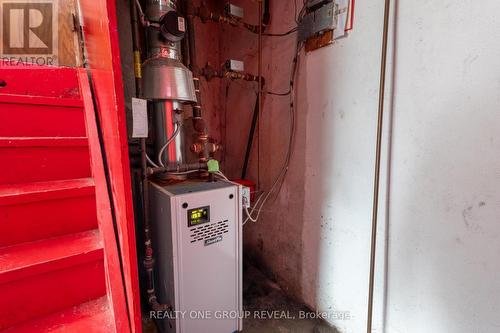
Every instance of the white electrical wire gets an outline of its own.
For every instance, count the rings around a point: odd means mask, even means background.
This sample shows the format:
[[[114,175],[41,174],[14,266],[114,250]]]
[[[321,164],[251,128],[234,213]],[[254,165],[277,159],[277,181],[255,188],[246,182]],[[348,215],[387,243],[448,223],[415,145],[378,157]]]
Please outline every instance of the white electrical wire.
[[[289,132],[289,139],[287,152],[285,156],[285,160],[281,169],[277,177],[268,191],[259,196],[252,209],[249,211],[245,204],[244,210],[247,216],[243,223],[244,226],[248,221],[257,222],[263,210],[264,205],[266,204],[271,195],[279,193],[284,182],[285,177],[288,171],[293,150],[296,125],[294,101],[295,93],[295,77],[297,72],[300,56],[300,54],[303,44],[299,43],[297,45],[291,73],[290,84]],[[229,181],[229,180],[222,172],[218,171],[213,174]],[[257,212],[255,217],[253,216],[254,212]]]
[[[247,218],[243,223],[244,226],[248,220],[252,221],[253,222],[257,222],[257,219],[253,219],[250,212],[249,211],[247,206],[248,202],[246,202],[246,198],[244,196],[243,201],[244,209],[247,216]],[[230,181],[221,171],[218,171],[214,172],[215,175],[228,181]],[[262,195],[257,201],[256,203],[257,205],[261,198],[262,200]]]
[[[167,141],[164,145],[160,150],[158,154],[158,164],[162,167],[164,167],[165,166],[162,160],[162,156],[167,147],[169,146],[172,141],[174,141],[178,134],[179,134],[182,124],[178,123],[177,127],[172,135]]]
[[[247,217],[243,223],[244,226],[248,221],[257,222],[259,218],[264,206],[269,198],[274,192],[279,193],[288,170],[292,154],[295,134],[295,127],[294,90],[294,83],[298,65],[300,53],[302,46],[298,43],[291,75],[291,87],[289,116],[290,120],[289,125],[289,139],[288,148],[283,167],[267,193],[261,195],[249,213],[247,208],[246,211]],[[257,211],[255,218],[252,214]],[[262,202],[259,200],[263,199]]]
[[[158,168],[160,167],[146,154],[146,158],[147,160],[153,167]]]
[[[215,172],[214,173],[214,174],[226,180],[226,181],[230,181],[221,171],[217,171]]]
[[[258,217],[254,219],[251,216],[250,212],[248,210],[247,206],[244,207],[245,211],[245,212],[247,216],[247,220],[243,222],[243,225],[249,220],[255,223],[256,221],[257,223]]]

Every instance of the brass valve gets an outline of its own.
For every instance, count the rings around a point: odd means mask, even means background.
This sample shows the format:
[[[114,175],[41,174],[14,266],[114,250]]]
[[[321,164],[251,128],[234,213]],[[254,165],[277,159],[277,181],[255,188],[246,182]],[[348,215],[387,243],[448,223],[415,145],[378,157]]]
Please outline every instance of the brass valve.
[[[201,161],[206,161],[214,156],[218,152],[222,150],[222,145],[216,142],[211,138],[205,135],[200,135],[197,142],[193,143],[190,148],[192,152],[198,155]]]

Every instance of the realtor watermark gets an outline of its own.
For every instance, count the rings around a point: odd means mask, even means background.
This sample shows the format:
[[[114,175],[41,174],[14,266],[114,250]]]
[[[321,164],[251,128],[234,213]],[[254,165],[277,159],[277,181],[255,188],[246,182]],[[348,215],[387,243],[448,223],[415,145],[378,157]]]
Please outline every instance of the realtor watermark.
[[[167,319],[213,320],[242,319],[247,319],[249,318],[263,320],[298,320],[311,319],[334,320],[351,320],[351,315],[349,311],[315,311],[301,311],[295,312],[275,310],[273,311],[260,310],[252,311],[196,311],[192,311],[150,311],[149,315],[151,319],[158,319],[162,320]]]
[[[0,0],[0,58],[2,65],[57,65],[58,47],[58,0]]]

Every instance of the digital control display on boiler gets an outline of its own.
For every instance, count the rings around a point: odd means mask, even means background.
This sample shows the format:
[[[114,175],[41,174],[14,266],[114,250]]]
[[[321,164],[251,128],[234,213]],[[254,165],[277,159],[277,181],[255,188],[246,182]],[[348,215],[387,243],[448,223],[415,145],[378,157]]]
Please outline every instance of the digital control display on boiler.
[[[188,210],[188,226],[190,227],[210,222],[210,207],[208,206],[204,206],[206,207],[202,207]]]

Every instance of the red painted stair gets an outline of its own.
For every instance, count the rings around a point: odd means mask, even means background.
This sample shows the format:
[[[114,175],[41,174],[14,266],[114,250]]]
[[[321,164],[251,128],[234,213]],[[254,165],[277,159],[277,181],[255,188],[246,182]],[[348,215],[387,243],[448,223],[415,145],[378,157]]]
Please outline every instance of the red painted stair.
[[[0,173],[0,184],[32,182],[65,179],[70,179],[88,177],[91,175],[88,143],[86,138],[59,138],[55,137],[47,138],[39,138],[25,137],[19,138],[7,137],[0,137],[0,155],[4,161],[15,161],[14,167],[8,168],[4,168],[4,172]]]
[[[105,332],[128,333],[130,329],[121,270],[103,166],[92,101],[86,75],[82,70],[66,68],[47,68],[32,66],[28,69],[0,70],[0,78],[8,84],[0,91],[0,332],[81,332],[90,333]],[[35,82],[56,82],[42,87]]]
[[[108,302],[105,296],[101,298],[79,305],[51,315],[38,320],[29,321],[15,327],[3,331],[2,333],[28,333],[39,332],[62,333],[75,332],[94,333],[111,332],[115,331],[114,325],[112,321],[112,312],[110,311]]]

